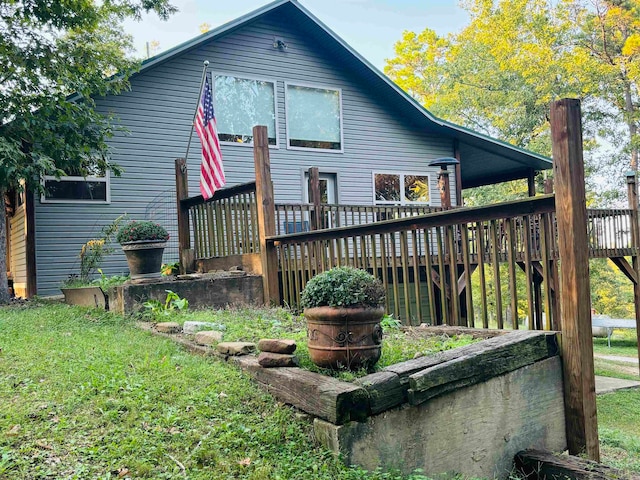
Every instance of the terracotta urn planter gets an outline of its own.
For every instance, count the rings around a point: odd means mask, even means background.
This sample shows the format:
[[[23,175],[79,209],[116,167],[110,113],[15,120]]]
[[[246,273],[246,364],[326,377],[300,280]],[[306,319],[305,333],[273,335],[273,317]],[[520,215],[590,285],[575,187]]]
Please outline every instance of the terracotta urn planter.
[[[308,348],[310,357],[314,364],[326,368],[355,370],[372,366],[379,360],[381,354],[382,332],[380,321],[385,313],[383,308],[337,308],[325,306],[320,307],[306,308],[304,312],[308,329]]]
[[[151,240],[153,241],[138,241],[123,243],[121,246],[126,256],[131,278],[133,280],[156,278],[160,278],[163,252],[167,242],[163,241]]]

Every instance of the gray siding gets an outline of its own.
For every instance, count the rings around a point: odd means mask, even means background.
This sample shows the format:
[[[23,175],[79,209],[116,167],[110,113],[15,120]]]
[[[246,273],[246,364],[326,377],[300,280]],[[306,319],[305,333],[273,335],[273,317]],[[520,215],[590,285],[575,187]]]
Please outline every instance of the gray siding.
[[[38,280],[38,294],[57,294],[60,281],[78,270],[77,255],[83,243],[97,235],[102,227],[124,212],[135,218],[144,218],[149,209],[165,210],[174,215],[174,159],[184,155],[198,92],[203,60],[209,59],[211,72],[276,80],[277,101],[278,147],[270,149],[276,201],[295,203],[302,201],[302,172],[312,166],[338,173],[338,193],[341,204],[373,204],[373,185],[372,174],[373,170],[430,172],[432,204],[439,205],[436,170],[425,167],[430,159],[452,155],[452,139],[429,136],[420,129],[403,121],[395,107],[377,102],[375,92],[338,65],[300,30],[269,15],[228,35],[152,68],[132,79],[132,91],[120,95],[97,100],[101,111],[115,113],[130,133],[118,134],[112,141],[113,161],[126,170],[121,178],[111,178],[111,201],[110,205],[62,204],[36,204],[36,229]],[[301,83],[342,89],[344,153],[291,150],[286,149],[284,82]],[[254,178],[252,149],[247,145],[226,145],[222,147],[228,185],[250,181]],[[197,194],[200,145],[194,133],[194,141],[188,158],[191,194]],[[122,254],[119,250],[105,263],[105,271],[112,274],[125,272],[127,268]],[[287,52],[282,52],[272,47],[274,35],[283,38],[288,45]]]

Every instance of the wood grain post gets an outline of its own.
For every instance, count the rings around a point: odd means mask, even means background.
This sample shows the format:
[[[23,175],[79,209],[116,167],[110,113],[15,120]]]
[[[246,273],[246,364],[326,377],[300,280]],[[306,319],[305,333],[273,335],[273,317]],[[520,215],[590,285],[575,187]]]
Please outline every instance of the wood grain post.
[[[320,208],[321,202],[320,193],[319,170],[317,167],[312,167],[308,170],[309,180],[309,197],[313,204],[314,219],[311,223],[311,229],[316,230],[323,228]]]
[[[438,183],[441,201],[441,207],[445,210],[451,209],[451,201],[450,190],[449,173],[445,168],[441,168],[438,177]]]
[[[188,198],[188,180],[186,160],[183,158],[176,158],[175,163],[176,189],[177,211],[178,241],[180,268],[181,273],[184,274],[193,270],[195,258],[191,246],[191,241],[189,215],[189,209],[183,207],[181,201]]]
[[[531,170],[528,175],[527,177],[528,197],[532,197],[536,195],[535,174],[536,174],[535,170]]]
[[[556,187],[556,207],[559,257],[561,262],[560,281],[564,288],[560,299],[562,318],[562,350],[564,379],[567,440],[570,454],[586,453],[591,460],[599,461],[599,456],[591,318],[591,305],[588,256],[587,223],[580,101],[573,99],[563,99],[551,104],[550,114],[553,154],[553,164]]]
[[[25,250],[26,276],[26,297],[31,298],[37,294],[37,270],[36,247],[35,214],[35,200],[33,190],[29,189],[25,187],[24,197],[25,197]],[[3,204],[1,208],[5,208]]]
[[[629,207],[632,211],[631,218],[631,237],[632,243],[635,253],[632,257],[632,263],[633,269],[636,273],[636,278],[640,280],[640,260],[638,256],[640,253],[638,250],[640,247],[640,234],[638,216],[638,193],[636,172],[631,172],[627,174],[628,197]],[[636,328],[638,343],[638,357],[640,360],[640,285],[637,280],[633,285],[634,289],[634,307],[636,323]]]
[[[256,194],[258,229],[263,278],[264,301],[266,305],[280,304],[277,251],[273,245],[266,242],[266,238],[276,234],[275,206],[273,185],[271,177],[267,126],[255,126],[253,130],[254,148],[254,161],[256,180]]]

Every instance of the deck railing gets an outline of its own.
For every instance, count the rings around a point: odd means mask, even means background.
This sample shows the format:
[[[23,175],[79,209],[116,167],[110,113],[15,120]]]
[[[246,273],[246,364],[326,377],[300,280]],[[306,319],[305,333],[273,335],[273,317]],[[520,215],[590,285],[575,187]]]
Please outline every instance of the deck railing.
[[[508,261],[508,294],[511,306],[510,328],[518,328],[516,266],[522,256],[526,276],[530,279],[527,295],[533,297],[534,274],[532,265],[534,248],[538,251],[538,267],[543,275],[550,272],[552,260],[550,245],[554,199],[552,195],[482,207],[465,208],[367,224],[274,236],[267,239],[267,244],[276,247],[280,268],[280,283],[285,303],[296,309],[299,305],[301,292],[308,280],[317,274],[335,266],[348,265],[368,270],[381,279],[387,292],[387,310],[408,325],[423,322],[457,324],[475,326],[473,290],[470,276],[478,267],[481,295],[479,320],[484,327],[489,327],[490,308],[487,299],[488,285],[487,276],[494,274],[491,287],[494,291],[496,327],[503,329],[505,316],[502,307],[499,265],[503,255]],[[529,313],[532,328],[551,327],[551,308],[547,306],[546,325],[542,325],[541,318],[534,324],[535,312],[532,306]],[[537,228],[532,227],[532,218],[536,220]],[[491,263],[492,272],[485,269]]]

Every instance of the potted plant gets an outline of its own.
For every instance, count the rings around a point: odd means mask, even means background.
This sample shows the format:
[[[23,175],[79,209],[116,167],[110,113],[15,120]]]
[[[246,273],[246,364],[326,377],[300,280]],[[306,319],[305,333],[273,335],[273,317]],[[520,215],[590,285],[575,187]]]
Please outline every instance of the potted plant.
[[[119,229],[116,239],[121,246],[126,256],[132,280],[136,280],[154,278],[159,278],[161,269],[163,252],[170,234],[163,227],[156,223],[149,221],[131,221]]]
[[[384,314],[383,306],[385,293],[382,283],[366,271],[350,267],[338,267],[322,273],[312,278],[306,285],[301,297],[301,304],[303,308],[308,330],[308,347],[311,360],[317,365],[325,368],[354,370],[373,366],[380,359],[382,336],[380,321]]]

